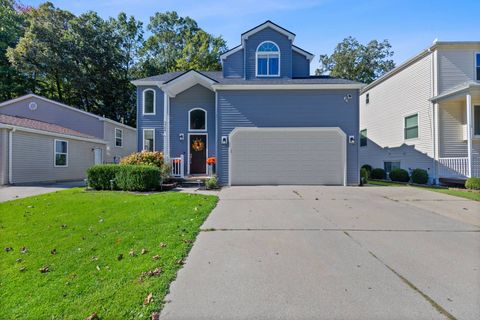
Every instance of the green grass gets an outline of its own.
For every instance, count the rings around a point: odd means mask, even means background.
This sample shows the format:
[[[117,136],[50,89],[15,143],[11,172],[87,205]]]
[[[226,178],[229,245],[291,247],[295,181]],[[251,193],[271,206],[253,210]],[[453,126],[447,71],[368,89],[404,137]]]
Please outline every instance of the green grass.
[[[101,319],[148,319],[152,312],[160,310],[169,285],[182,265],[178,262],[186,256],[202,224],[217,202],[217,197],[169,192],[154,194],[137,194],[118,192],[85,192],[80,188],[40,196],[0,203],[0,319],[84,319],[95,311]],[[163,270],[159,276],[141,278],[142,273],[158,267]],[[146,306],[142,303],[149,293],[153,293],[153,301]],[[38,271],[46,265],[50,271],[44,274]],[[149,250],[145,255],[140,254],[142,248]],[[129,256],[130,250],[135,250],[136,256]],[[20,253],[23,246],[29,250],[25,253]],[[12,247],[14,251],[6,252],[6,247]],[[157,261],[151,258],[156,255],[161,256]],[[123,259],[118,260],[119,254],[123,254]],[[56,254],[51,254],[52,249],[56,249]],[[162,241],[167,247],[160,247]]]
[[[369,180],[368,183],[370,185],[386,186],[403,187],[412,187],[426,189],[431,191],[445,194],[453,196],[460,197],[476,201],[480,201],[480,192],[476,191],[471,191],[462,189],[450,188],[441,188],[425,186],[414,186],[402,183],[392,182],[389,181]]]

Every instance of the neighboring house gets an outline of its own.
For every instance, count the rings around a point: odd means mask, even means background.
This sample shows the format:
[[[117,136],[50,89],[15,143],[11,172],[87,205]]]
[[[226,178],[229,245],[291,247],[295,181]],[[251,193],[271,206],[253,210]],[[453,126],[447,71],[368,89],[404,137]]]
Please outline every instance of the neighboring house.
[[[15,99],[0,103],[0,141],[0,184],[83,179],[85,175],[85,169],[96,163],[109,163],[118,162],[120,158],[136,151],[136,129],[121,123],[92,114],[46,98],[32,94],[29,94]],[[66,153],[67,164],[58,164],[55,154]],[[55,143],[56,140],[65,140],[67,143]]]
[[[173,165],[173,176],[207,175],[207,157],[217,157],[216,170],[220,183],[225,185],[294,184],[325,184],[342,185],[359,183],[358,151],[359,95],[360,83],[326,76],[310,76],[310,65],[313,55],[293,44],[295,34],[271,22],[267,21],[241,35],[241,44],[221,55],[223,70],[218,72],[205,72],[194,70],[169,73],[133,81],[137,88],[137,107],[138,149],[163,151]]]
[[[435,42],[428,48],[364,88],[360,98],[360,165],[367,164],[384,169],[388,172],[397,166],[410,171],[418,167],[427,170],[432,182],[455,180],[460,181],[472,176],[480,176],[480,42]]]

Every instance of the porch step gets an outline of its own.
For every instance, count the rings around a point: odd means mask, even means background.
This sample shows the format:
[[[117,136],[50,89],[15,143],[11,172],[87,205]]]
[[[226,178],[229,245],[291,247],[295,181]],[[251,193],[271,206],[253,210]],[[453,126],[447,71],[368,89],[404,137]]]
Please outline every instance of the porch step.
[[[209,179],[209,177],[207,176],[187,176],[189,177],[179,178],[172,178],[172,181],[176,181],[177,182],[183,187],[200,187],[205,186],[205,181]]]

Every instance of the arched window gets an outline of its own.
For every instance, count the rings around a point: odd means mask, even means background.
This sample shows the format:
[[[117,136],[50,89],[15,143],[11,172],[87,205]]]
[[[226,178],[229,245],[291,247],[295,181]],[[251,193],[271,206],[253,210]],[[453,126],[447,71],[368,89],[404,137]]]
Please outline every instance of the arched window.
[[[150,114],[151,115],[155,114],[155,91],[152,89],[147,89],[143,91],[143,114],[149,115]]]
[[[256,75],[260,77],[279,76],[280,74],[280,51],[278,46],[274,43],[270,41],[265,41],[260,44],[257,49],[256,54]]]
[[[190,110],[189,115],[189,129],[191,130],[202,131],[206,131],[207,127],[207,120],[206,111],[203,109],[198,108]]]

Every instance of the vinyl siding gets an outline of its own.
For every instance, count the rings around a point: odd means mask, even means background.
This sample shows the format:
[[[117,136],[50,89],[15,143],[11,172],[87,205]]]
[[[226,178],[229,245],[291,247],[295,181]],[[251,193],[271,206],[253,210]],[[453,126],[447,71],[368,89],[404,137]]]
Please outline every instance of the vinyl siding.
[[[223,65],[223,73],[224,77],[229,78],[243,78],[244,76],[244,50],[242,49],[230,55],[224,60]]]
[[[103,122],[94,116],[86,114],[73,110],[64,107],[35,97],[31,97],[2,107],[0,107],[0,113],[15,116],[23,117],[36,120],[55,124],[81,132],[98,138],[103,140]],[[33,111],[28,107],[31,102],[37,102],[37,109]]]
[[[115,157],[119,159],[137,151],[137,133],[135,129],[127,128],[122,126],[118,126],[110,122],[104,122],[104,139],[107,143],[106,150],[103,161],[108,163],[113,162]],[[117,147],[115,144],[115,128],[121,129],[123,132],[123,143],[122,147]]]
[[[13,183],[23,183],[52,181],[73,180],[78,180],[86,178],[86,169],[94,164],[94,155],[93,148],[101,148],[105,151],[105,146],[101,144],[69,139],[59,138],[68,141],[68,167],[54,167],[54,136],[50,136],[16,131],[13,135],[13,158],[12,165]]]
[[[284,35],[270,28],[266,28],[250,36],[245,42],[246,53],[245,60],[246,79],[252,79],[256,78],[255,74],[256,62],[256,50],[259,44],[265,41],[272,41],[276,43],[280,50],[280,77],[287,78],[292,78],[292,42]]]
[[[431,177],[433,173],[433,113],[433,108],[428,99],[432,97],[432,82],[431,78],[432,66],[432,56],[431,54],[409,66],[392,77],[387,79],[360,96],[360,130],[367,129],[367,147],[359,147],[360,165],[369,164],[375,167],[384,168],[384,161],[400,161],[402,168],[407,169],[422,168],[428,171]],[[418,114],[419,137],[415,139],[404,140],[404,116]],[[367,92],[369,96],[369,105],[365,101]]]
[[[189,131],[189,110],[196,108],[200,108],[207,111],[207,126],[208,140],[207,144],[208,152],[208,156],[215,156],[215,94],[210,90],[198,84],[179,94],[170,100],[170,135],[171,157],[179,157],[182,153],[187,160],[188,158],[188,134],[205,133],[204,131]],[[180,133],[184,133],[184,139],[182,142],[179,138]],[[184,173],[188,172],[187,168],[188,160],[185,163]]]
[[[439,110],[439,133],[438,131],[439,139],[439,157],[467,157],[467,145],[465,141],[463,141],[463,126],[466,122],[465,105],[459,102],[440,103]]]
[[[3,185],[8,183],[8,130],[4,129],[0,129],[0,185]]]
[[[292,52],[292,76],[295,77],[305,77],[309,76],[310,72],[310,61],[303,55],[297,52],[293,51]]]
[[[441,48],[437,50],[438,62],[438,84],[439,94],[449,90],[465,82],[475,80],[475,53],[480,51],[480,46],[475,49],[451,49]]]
[[[220,183],[228,185],[228,145],[221,145],[221,136],[228,136],[233,129],[237,127],[339,127],[348,135],[353,135],[358,139],[358,92],[354,90],[295,90],[273,91],[268,90],[250,91],[227,91],[218,91],[217,97],[218,101],[218,162],[217,167]],[[358,184],[358,149],[357,144],[347,144],[347,184]],[[347,105],[344,100],[344,96],[349,93],[354,96]]]
[[[164,93],[158,87],[154,86],[138,86],[137,89],[137,150],[140,151],[143,149],[143,129],[155,129],[155,151],[163,151],[164,123]],[[143,91],[147,89],[152,89],[155,91],[156,105],[156,111],[155,115],[143,115]]]

